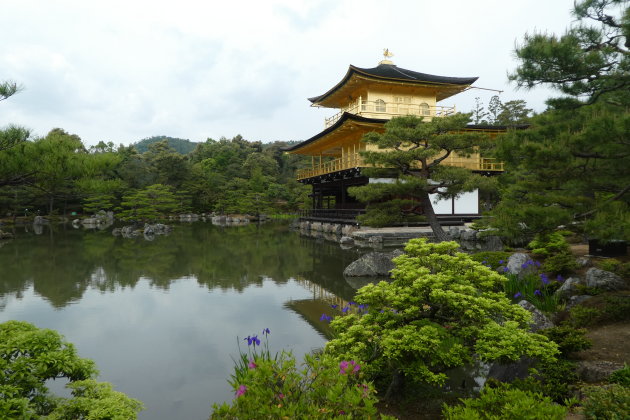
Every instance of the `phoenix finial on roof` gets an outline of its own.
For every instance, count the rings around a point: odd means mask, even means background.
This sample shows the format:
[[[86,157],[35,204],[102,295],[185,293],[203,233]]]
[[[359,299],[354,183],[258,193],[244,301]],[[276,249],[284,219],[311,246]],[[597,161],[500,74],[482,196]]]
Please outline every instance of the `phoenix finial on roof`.
[[[384,59],[378,64],[393,64],[393,63],[389,58],[395,55],[387,48],[385,48],[384,50],[383,48],[383,53]]]

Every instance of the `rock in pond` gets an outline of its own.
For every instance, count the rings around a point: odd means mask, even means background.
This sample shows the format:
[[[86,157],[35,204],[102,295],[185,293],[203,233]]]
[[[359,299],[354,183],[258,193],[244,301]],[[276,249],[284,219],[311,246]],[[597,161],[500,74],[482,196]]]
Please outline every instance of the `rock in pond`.
[[[362,277],[389,276],[390,272],[395,266],[391,259],[403,254],[402,250],[395,250],[389,253],[375,252],[367,253],[346,267],[343,274],[348,277]]]

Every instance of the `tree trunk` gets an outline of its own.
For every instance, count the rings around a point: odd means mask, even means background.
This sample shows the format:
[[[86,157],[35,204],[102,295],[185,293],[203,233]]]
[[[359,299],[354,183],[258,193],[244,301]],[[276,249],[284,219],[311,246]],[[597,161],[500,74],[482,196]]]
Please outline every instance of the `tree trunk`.
[[[439,242],[450,240],[442,228],[434,211],[430,198],[428,191],[421,191],[420,194],[420,198],[423,209],[423,211],[429,225],[432,229],[435,239]]]
[[[392,379],[384,396],[384,400],[390,400],[394,394],[400,393],[403,384],[404,378],[403,374],[399,370],[395,370],[392,375]]]

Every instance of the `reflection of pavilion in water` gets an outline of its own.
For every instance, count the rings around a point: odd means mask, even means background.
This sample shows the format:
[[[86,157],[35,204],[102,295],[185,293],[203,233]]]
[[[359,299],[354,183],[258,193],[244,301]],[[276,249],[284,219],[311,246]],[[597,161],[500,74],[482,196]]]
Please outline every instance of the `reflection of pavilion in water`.
[[[348,305],[349,301],[339,296],[317,283],[309,280],[299,275],[298,277],[293,279],[296,283],[312,293],[311,299],[291,300],[286,302],[284,306],[295,312],[308,323],[325,338],[330,338],[332,335],[332,331],[327,321],[320,320],[323,313],[332,316],[341,313],[340,309]],[[337,305],[337,309],[333,309],[332,305]],[[342,277],[340,281],[344,281]]]

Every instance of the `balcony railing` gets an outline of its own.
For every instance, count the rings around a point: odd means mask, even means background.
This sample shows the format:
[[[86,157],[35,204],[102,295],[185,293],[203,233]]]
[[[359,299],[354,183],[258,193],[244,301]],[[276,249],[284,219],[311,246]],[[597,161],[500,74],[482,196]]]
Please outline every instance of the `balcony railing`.
[[[297,179],[300,180],[331,173],[353,168],[364,167],[371,166],[364,162],[359,153],[349,153],[343,157],[335,159],[315,165],[311,168],[301,169],[297,170]],[[446,159],[442,164],[452,166],[461,167],[475,171],[499,172],[504,170],[504,163],[491,158],[455,158]]]
[[[297,179],[299,180],[316,176],[353,168],[361,167],[365,167],[363,160],[359,153],[350,153],[343,157],[331,160],[315,165],[311,168],[301,169],[297,169]]]
[[[325,119],[325,128],[332,126],[340,119],[344,112],[362,116],[374,118],[389,119],[396,116],[411,115],[430,118],[433,117],[440,117],[455,114],[456,110],[455,107],[431,106],[424,104],[398,103],[387,103],[383,101],[371,101],[359,100],[352,103],[347,107],[341,108],[339,112],[331,117]]]

